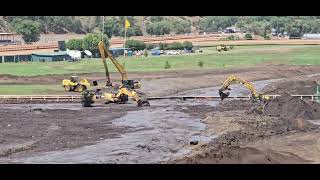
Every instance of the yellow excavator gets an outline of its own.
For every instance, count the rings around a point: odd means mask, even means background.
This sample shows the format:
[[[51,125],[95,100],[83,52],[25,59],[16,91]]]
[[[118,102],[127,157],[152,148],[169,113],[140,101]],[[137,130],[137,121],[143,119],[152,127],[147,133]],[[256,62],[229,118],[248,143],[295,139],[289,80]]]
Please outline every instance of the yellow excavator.
[[[98,43],[98,45],[102,61],[104,65],[107,81],[106,86],[112,86],[106,60],[109,57],[111,61],[115,66],[121,75],[122,79],[122,83],[119,88],[117,93],[111,93],[109,92],[101,93],[101,90],[99,89],[92,91],[84,91],[82,94],[82,101],[81,99],[82,106],[87,107],[91,107],[91,106],[95,101],[104,100],[106,104],[109,103],[126,103],[130,97],[135,101],[136,101],[138,106],[148,106],[150,105],[148,101],[141,99],[135,89],[139,89],[141,86],[140,82],[135,81],[133,80],[129,80],[127,77],[127,73],[124,68],[113,56],[107,49],[102,41]]]
[[[268,96],[266,96],[262,94],[257,92],[252,84],[234,75],[231,75],[225,80],[223,84],[220,88],[219,91],[219,95],[221,99],[222,100],[228,97],[230,93],[231,92],[223,92],[227,90],[232,90],[228,87],[232,84],[239,83],[244,86],[248,89],[249,89],[251,93],[251,97],[250,98],[252,102],[256,102],[259,100],[260,102],[264,102],[269,100],[271,98]]]

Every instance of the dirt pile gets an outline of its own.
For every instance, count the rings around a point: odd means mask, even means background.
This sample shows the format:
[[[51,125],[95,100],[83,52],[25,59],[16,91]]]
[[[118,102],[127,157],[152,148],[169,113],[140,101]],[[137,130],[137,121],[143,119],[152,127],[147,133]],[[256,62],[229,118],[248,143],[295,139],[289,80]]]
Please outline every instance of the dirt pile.
[[[270,116],[276,116],[289,119],[294,119],[299,118],[307,120],[311,120],[320,119],[320,107],[319,103],[313,102],[308,103],[296,97],[292,97],[287,95],[279,97],[273,99],[266,104],[264,108],[264,114]]]
[[[277,94],[282,95],[287,94],[306,95],[312,95],[316,93],[317,82],[312,80],[296,80],[292,81],[282,81],[273,83],[266,86],[262,91],[265,94],[270,94],[275,95]]]
[[[174,162],[174,163],[179,164],[279,164],[281,163],[286,164],[288,163],[293,164],[305,163],[310,162],[300,157],[293,154],[283,154],[279,152],[271,151],[273,150],[262,151],[258,149],[250,147],[242,147],[237,146],[233,147],[225,147],[221,148],[213,149],[202,154],[198,154],[195,156]]]

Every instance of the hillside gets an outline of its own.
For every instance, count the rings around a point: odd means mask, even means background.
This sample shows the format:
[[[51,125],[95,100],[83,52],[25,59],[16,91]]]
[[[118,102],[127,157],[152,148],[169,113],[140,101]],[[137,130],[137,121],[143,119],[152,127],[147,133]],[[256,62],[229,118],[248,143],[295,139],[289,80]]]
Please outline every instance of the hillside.
[[[303,33],[320,33],[320,20],[319,16],[127,16],[127,18],[130,22],[131,26],[127,31],[127,36],[155,35],[176,34],[196,33],[201,32],[215,32],[222,31],[229,27],[233,27],[242,32],[247,32],[267,38],[272,33],[276,35],[287,35],[295,37],[301,37]],[[62,34],[71,33],[81,34],[92,33],[100,33],[102,26],[102,16],[0,16],[0,32],[14,32],[17,27],[23,22],[34,23],[38,26],[40,33],[46,33]],[[114,36],[124,36],[124,22],[125,16],[105,16],[105,32],[109,37]]]

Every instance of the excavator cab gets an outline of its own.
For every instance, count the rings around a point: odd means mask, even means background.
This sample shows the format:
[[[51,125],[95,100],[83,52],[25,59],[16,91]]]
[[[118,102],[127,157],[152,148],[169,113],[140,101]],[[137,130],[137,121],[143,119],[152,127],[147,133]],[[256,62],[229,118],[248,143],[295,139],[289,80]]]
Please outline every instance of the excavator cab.
[[[70,79],[71,82],[75,83],[79,81],[79,77],[77,76],[71,76]]]
[[[123,87],[124,87],[128,89],[138,89],[142,86],[141,85],[138,81],[130,80],[124,80],[122,81]]]

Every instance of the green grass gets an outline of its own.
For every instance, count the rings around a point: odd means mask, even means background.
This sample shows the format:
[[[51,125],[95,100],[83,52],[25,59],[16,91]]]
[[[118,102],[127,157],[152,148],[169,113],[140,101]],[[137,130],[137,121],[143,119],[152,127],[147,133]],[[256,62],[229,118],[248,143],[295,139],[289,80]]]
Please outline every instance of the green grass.
[[[231,51],[219,53],[215,51],[215,47],[211,47],[205,48],[203,53],[172,56],[163,56],[157,57],[151,56],[147,57],[129,57],[125,58],[121,57],[117,58],[121,64],[125,63],[125,67],[128,72],[151,72],[177,70],[195,70],[219,68],[230,67],[253,66],[261,63],[265,63],[269,62],[281,64],[306,65],[319,65],[320,51],[320,46],[314,45],[260,45],[258,46],[236,46]],[[42,63],[8,63],[0,64],[0,73],[22,76],[49,75],[58,74],[74,74],[83,73],[104,72],[104,69],[100,59],[85,59],[79,62],[64,62]],[[116,72],[115,66],[109,61],[107,61],[110,72]],[[164,69],[166,60],[170,63],[171,67],[170,69]],[[198,66],[198,61],[202,61],[204,65],[203,68]]]
[[[26,95],[37,94],[39,95],[44,94],[48,94],[48,92],[55,92],[55,94],[64,94],[64,92],[63,88],[59,85],[8,85],[0,85],[0,94],[3,95]]]

